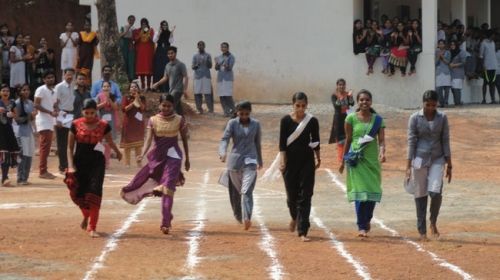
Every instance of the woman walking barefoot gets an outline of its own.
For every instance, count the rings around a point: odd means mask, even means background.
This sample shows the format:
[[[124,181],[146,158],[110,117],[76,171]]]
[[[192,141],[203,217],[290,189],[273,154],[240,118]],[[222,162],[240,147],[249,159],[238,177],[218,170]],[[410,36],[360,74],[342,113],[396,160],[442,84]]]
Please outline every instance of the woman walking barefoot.
[[[335,112],[333,118],[332,127],[330,135],[329,144],[336,143],[337,147],[337,160],[340,164],[343,160],[342,158],[344,149],[345,137],[344,124],[349,110],[354,104],[354,100],[352,94],[352,90],[348,92],[346,90],[346,83],[345,79],[341,78],[336,81],[336,91],[331,95],[331,99]]]
[[[141,201],[144,197],[155,195],[156,196],[162,196],[162,213],[163,217],[160,229],[164,234],[169,234],[171,227],[173,199],[177,186],[184,184],[184,177],[181,171],[182,159],[182,153],[178,143],[178,135],[181,135],[185,156],[185,170],[189,171],[190,167],[188,143],[188,129],[184,118],[174,113],[174,96],[167,94],[163,94],[160,98],[159,113],[151,118],[147,126],[146,139],[142,154],[136,159],[140,162],[147,153],[148,162],[136,175],[128,185],[122,188],[121,195],[123,199],[132,204],[136,204]],[[155,186],[146,183],[150,178],[154,182]],[[151,151],[148,153],[154,138],[155,143]]]
[[[348,115],[345,121],[345,126],[346,140],[344,148],[344,157],[348,163],[347,174],[347,197],[349,202],[354,201],[357,218],[358,232],[360,237],[367,237],[371,227],[370,224],[375,206],[376,202],[380,202],[382,196],[381,181],[381,162],[385,162],[385,125],[382,118],[371,108],[372,102],[372,96],[370,92],[366,90],[361,90],[357,95],[357,102],[359,106],[357,111]],[[345,162],[342,162],[338,172],[343,173]],[[348,155],[358,154],[357,160]]]
[[[105,159],[103,154],[104,150],[102,143],[104,139],[116,153],[118,160],[121,160],[122,154],[115,144],[112,139],[110,126],[105,120],[100,120],[97,116],[97,103],[92,99],[85,99],[82,111],[83,117],[73,121],[68,137],[68,169],[66,173],[65,183],[67,184],[70,191],[70,195],[74,203],[80,207],[83,215],[83,220],[81,224],[81,228],[88,231],[93,238],[99,236],[96,231],[103,191],[103,184],[105,173]]]
[[[452,176],[452,166],[449,133],[449,128],[447,116],[443,113],[437,110],[439,97],[437,91],[429,90],[424,93],[423,98],[423,109],[415,113],[410,117],[408,125],[408,150],[406,174],[406,180],[414,186],[414,194],[417,213],[417,227],[422,241],[427,241],[426,219],[428,196],[431,198],[430,207],[430,212],[431,232],[434,237],[439,237],[439,232],[436,225],[442,199],[443,177],[446,164],[446,176],[450,184]]]
[[[262,169],[261,136],[261,131],[260,124],[256,119],[249,117],[252,109],[251,103],[247,101],[243,101],[236,106],[237,117],[228,121],[226,128],[219,146],[219,154],[222,162],[227,161],[227,166],[230,184],[228,186],[234,215],[241,223],[243,218],[245,231],[249,229],[251,225],[251,219],[253,207],[253,191],[255,187],[257,176],[257,169]],[[227,148],[231,138],[233,142],[233,146],[231,152],[227,156]]]
[[[320,153],[319,123],[317,119],[306,112],[308,102],[306,93],[299,92],[293,95],[293,112],[283,117],[280,124],[280,170],[283,174],[287,195],[287,203],[291,218],[289,228],[292,232],[297,229],[299,238],[305,242],[310,240],[307,236],[310,225],[309,219],[311,208],[311,202],[315,180],[315,171],[321,164]]]

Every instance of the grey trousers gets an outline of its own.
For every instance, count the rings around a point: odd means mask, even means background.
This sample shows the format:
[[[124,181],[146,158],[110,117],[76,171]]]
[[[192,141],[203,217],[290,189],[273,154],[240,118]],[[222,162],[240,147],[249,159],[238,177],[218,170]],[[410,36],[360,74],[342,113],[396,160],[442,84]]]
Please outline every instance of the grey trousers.
[[[253,191],[255,187],[256,182],[257,174],[255,167],[245,167],[242,169],[233,171],[232,169],[229,173],[231,183],[230,187],[234,187],[234,188],[240,196],[241,204],[240,203],[241,211],[241,217],[245,220],[251,220],[252,213],[253,209]]]
[[[426,234],[426,220],[427,212],[428,196],[423,196],[425,197],[415,198],[417,218],[417,228],[420,234]],[[430,224],[436,224],[442,202],[442,193],[429,192],[429,196],[431,197],[430,210]]]
[[[224,115],[230,117],[235,111],[235,106],[234,101],[232,96],[220,96],[220,101],[223,109]]]
[[[182,116],[183,114],[183,110],[181,100],[184,92],[174,91],[170,93],[174,98],[174,107],[175,111],[177,114]]]
[[[194,94],[197,112],[202,113],[203,111],[202,105],[203,101],[203,96],[205,99],[206,105],[209,112],[213,114],[214,110],[213,98],[212,94]]]
[[[449,86],[440,86],[442,87],[437,87],[436,90],[438,94],[439,98],[439,105],[443,107],[448,105],[449,94],[451,87]]]

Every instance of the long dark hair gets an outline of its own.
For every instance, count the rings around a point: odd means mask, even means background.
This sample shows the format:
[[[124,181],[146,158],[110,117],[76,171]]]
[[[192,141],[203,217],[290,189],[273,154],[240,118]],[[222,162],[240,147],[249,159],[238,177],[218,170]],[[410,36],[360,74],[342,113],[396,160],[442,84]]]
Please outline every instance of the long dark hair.
[[[168,22],[166,20],[162,20],[164,21],[161,21],[160,26],[161,30],[159,30],[160,34],[158,41],[159,42],[164,42],[168,43],[170,38],[171,32],[169,28]],[[164,31],[163,32],[162,25],[165,24],[167,25],[167,29]]]
[[[356,101],[359,105],[359,102],[360,96],[364,94],[365,95],[369,96],[370,100],[374,100],[373,99],[372,93],[369,90],[363,89],[359,91],[356,96]],[[374,114],[377,112],[371,107],[370,108],[370,112]],[[359,106],[356,110],[357,112],[361,110],[360,109]]]

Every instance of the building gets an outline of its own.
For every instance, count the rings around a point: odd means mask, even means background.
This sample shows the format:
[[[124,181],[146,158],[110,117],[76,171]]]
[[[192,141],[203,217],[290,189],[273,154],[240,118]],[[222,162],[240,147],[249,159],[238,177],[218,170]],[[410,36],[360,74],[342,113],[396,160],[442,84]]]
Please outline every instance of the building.
[[[189,65],[193,54],[196,50],[196,41],[205,40],[208,52],[214,56],[219,53],[219,44],[224,41],[229,42],[236,59],[235,98],[260,102],[289,103],[291,94],[300,90],[309,94],[313,102],[329,102],[329,95],[335,87],[336,78],[344,77],[348,82],[348,87],[356,90],[367,88],[375,94],[375,102],[403,108],[415,108],[421,103],[421,95],[425,90],[434,88],[434,58],[438,19],[448,23],[455,19],[461,20],[466,26],[470,24],[479,25],[485,22],[500,27],[500,18],[492,16],[494,10],[500,13],[500,0],[319,0],[309,1],[287,0],[216,0],[212,1],[196,0],[175,1],[171,0],[118,0],[117,5],[118,26],[124,25],[129,14],[133,14],[138,18],[147,17],[155,30],[161,20],[166,19],[171,26],[176,25],[174,45],[179,48],[178,57]],[[419,57],[416,75],[404,78],[398,75],[389,78],[376,71],[375,75],[366,76],[366,61],[363,55],[355,56],[352,51],[352,26],[354,19],[369,17],[379,18],[383,13],[391,17],[397,16],[422,19],[423,39],[423,51]],[[481,98],[481,81],[466,84],[462,98],[464,102],[479,102]],[[92,17],[95,27],[97,21],[96,8],[92,5]],[[92,0],[80,0],[81,4],[91,5]],[[380,69],[380,60],[374,69]]]

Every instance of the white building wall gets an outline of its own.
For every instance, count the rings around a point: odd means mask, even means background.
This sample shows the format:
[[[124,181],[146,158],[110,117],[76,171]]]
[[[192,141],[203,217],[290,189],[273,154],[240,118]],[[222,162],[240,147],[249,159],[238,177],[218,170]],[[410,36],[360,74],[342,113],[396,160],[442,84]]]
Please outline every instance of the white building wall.
[[[131,0],[118,0],[117,5],[118,26],[125,24],[128,14],[135,14],[137,21],[146,16],[156,31],[161,20],[166,19],[171,26],[176,25],[174,45],[179,48],[178,57],[189,66],[198,40],[205,40],[208,52],[215,56],[219,54],[219,44],[224,41],[230,42],[232,53],[236,56],[235,77],[235,96],[237,100],[246,99],[256,102],[290,102],[291,96],[295,91],[305,91],[313,102],[331,102],[329,97],[335,86],[336,79],[342,77],[347,80],[349,88],[357,91],[363,88],[369,89],[374,95],[375,102],[406,108],[413,108],[419,106],[423,91],[434,88],[434,47],[424,48],[417,65],[417,75],[403,78],[398,74],[390,78],[381,74],[380,60],[375,66],[376,74],[369,76],[365,75],[367,66],[364,55],[354,56],[352,50],[352,25],[354,18],[362,13],[362,1],[330,0],[301,1],[295,0],[255,0],[251,1],[235,0],[185,0],[181,1],[165,0],[143,0],[139,2]],[[426,17],[426,2],[436,3],[435,0],[423,0],[423,10],[424,18],[433,22],[434,14]],[[426,32],[434,32],[435,24],[424,24],[424,37]],[[470,102],[468,94],[464,93],[464,102]],[[92,11],[95,20],[95,7]]]

